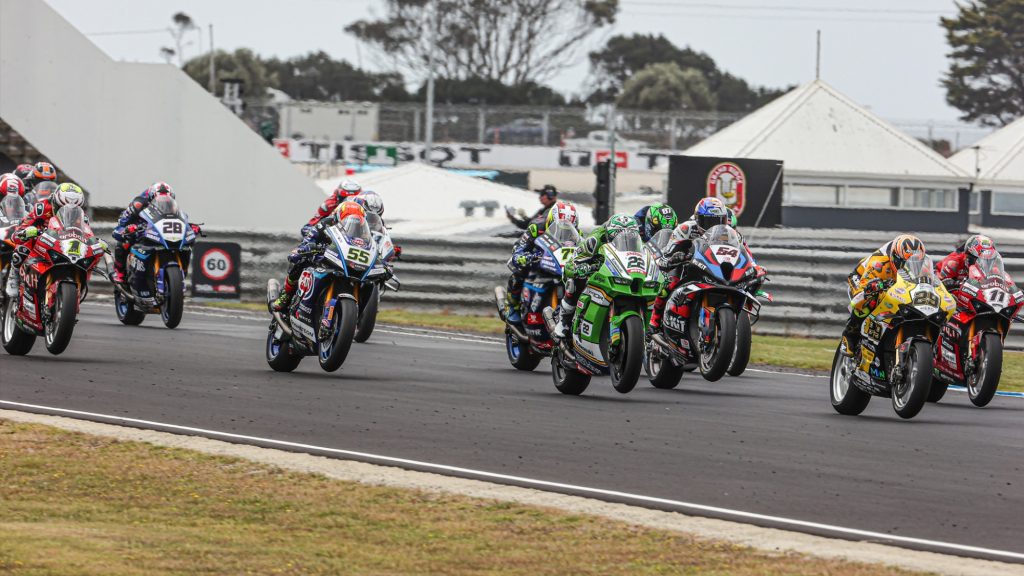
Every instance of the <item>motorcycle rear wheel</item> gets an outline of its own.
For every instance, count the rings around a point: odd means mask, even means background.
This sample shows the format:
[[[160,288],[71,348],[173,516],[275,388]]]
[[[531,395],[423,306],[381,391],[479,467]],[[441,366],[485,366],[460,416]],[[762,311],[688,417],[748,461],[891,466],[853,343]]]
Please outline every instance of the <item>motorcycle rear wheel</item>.
[[[54,355],[62,353],[68,346],[73,333],[76,322],[78,299],[77,285],[69,282],[61,282],[58,286],[55,297],[53,318],[44,327],[44,340],[47,351]]]
[[[506,327],[505,334],[506,349],[507,355],[511,365],[518,370],[527,371],[532,371],[538,366],[542,359],[542,355],[535,353],[528,342],[523,342],[514,334],[510,328]]]
[[[125,325],[140,325],[146,317],[146,313],[135,309],[134,305],[129,302],[119,290],[115,289],[114,294],[114,301],[115,313],[119,321]]]
[[[752,344],[751,326],[749,315],[745,312],[741,312],[737,318],[737,330],[735,347],[735,351],[727,372],[731,376],[735,377],[741,375],[746,369],[750,359]]]
[[[977,407],[983,407],[990,403],[996,392],[1001,373],[1002,359],[1002,343],[998,334],[986,333],[982,339],[979,354],[978,366],[967,383],[967,389],[970,401]]]
[[[36,335],[22,330],[17,324],[16,316],[17,312],[17,297],[7,298],[3,313],[2,345],[9,354],[18,356],[25,355],[31,350],[36,340]]]
[[[840,344],[835,353],[830,374],[829,386],[831,403],[836,412],[845,415],[858,415],[864,411],[871,399],[870,395],[859,388],[852,382],[853,360],[842,353],[842,344]]]
[[[591,379],[590,375],[581,373],[567,368],[563,366],[560,352],[556,350],[552,355],[552,378],[557,390],[563,394],[568,395],[580,395],[586,390],[590,383]]]
[[[349,298],[339,298],[335,307],[334,315],[333,330],[327,342],[321,342],[319,346],[319,362],[322,369],[328,372],[333,372],[339,369],[344,362],[351,347],[357,323],[358,309],[356,302]]]
[[[927,401],[933,403],[940,401],[944,396],[948,389],[948,383],[938,378],[933,377],[930,387],[929,394]]]
[[[676,365],[670,358],[659,351],[649,349],[645,355],[644,363],[644,367],[650,382],[655,388],[662,389],[673,389],[677,387],[681,380],[685,368]]]
[[[895,412],[903,419],[910,419],[917,415],[926,403],[928,397],[933,376],[933,351],[929,342],[915,341],[908,352],[904,373],[905,382],[894,386],[892,392],[892,404]]]
[[[303,356],[291,352],[290,345],[286,342],[281,342],[275,338],[276,324],[273,329],[268,332],[266,348],[266,359],[269,365],[274,371],[281,372],[290,372],[295,370],[301,362]]]
[[[166,327],[170,329],[176,328],[180,323],[182,318],[184,293],[183,280],[180,269],[179,270],[176,266],[165,268],[165,299],[161,309],[161,317]]]

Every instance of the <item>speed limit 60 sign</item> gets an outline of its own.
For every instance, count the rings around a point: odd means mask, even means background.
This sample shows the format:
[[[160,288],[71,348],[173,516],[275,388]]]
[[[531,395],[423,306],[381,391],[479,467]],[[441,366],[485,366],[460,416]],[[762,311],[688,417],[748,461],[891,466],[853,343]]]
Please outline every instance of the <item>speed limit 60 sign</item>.
[[[236,243],[201,242],[196,244],[193,251],[192,295],[198,297],[227,298],[240,298],[240,277],[239,268],[241,264],[241,252],[240,245]]]

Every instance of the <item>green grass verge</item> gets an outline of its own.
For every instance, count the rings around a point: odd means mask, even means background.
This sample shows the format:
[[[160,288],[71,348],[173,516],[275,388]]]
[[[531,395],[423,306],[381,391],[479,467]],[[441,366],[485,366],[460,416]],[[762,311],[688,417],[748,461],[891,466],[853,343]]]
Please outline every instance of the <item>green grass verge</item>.
[[[830,371],[836,344],[833,340],[755,335],[751,355],[751,362],[776,367],[823,371]],[[378,317],[379,322],[397,325],[427,327],[450,330],[467,331],[481,334],[500,335],[504,333],[504,324],[495,316],[464,316],[453,314],[415,312],[401,309],[380,309]],[[1003,371],[999,389],[1003,391],[1024,391],[1024,353],[1005,351],[1004,356]],[[265,310],[265,305],[246,303],[217,303],[211,305],[236,309]]]
[[[81,434],[0,420],[0,574],[26,575],[299,574],[471,574],[518,575],[593,574],[868,575],[901,573],[884,567],[761,552],[721,542],[701,540],[683,534],[644,528],[601,518],[515,504],[352,483],[286,471],[248,461]]]

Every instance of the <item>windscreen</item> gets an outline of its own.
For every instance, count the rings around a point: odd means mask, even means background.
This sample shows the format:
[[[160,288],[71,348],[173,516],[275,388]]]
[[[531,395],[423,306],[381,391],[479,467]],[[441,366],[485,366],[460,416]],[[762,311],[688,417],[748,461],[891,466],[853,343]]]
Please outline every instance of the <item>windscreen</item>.
[[[19,221],[24,218],[27,212],[25,204],[21,197],[14,195],[7,195],[0,204],[0,211],[5,219],[10,222],[14,222]]]
[[[49,197],[58,187],[56,183],[51,181],[45,181],[39,183],[34,186],[33,191],[37,195],[37,199],[41,199]]]
[[[931,258],[922,251],[911,255],[904,263],[900,270],[900,274],[908,281],[919,283],[935,283],[934,268]]]
[[[1002,279],[1004,276],[1004,265],[1000,254],[994,250],[990,250],[978,257],[975,264],[983,275],[987,278],[997,276]]]
[[[663,251],[667,248],[669,243],[671,240],[673,231],[670,229],[662,229],[653,235],[648,244],[656,247]]]
[[[642,241],[638,230],[630,228],[620,232],[612,239],[611,244],[617,251],[627,251],[638,252],[642,251]]]
[[[577,230],[572,225],[565,222],[556,221],[547,229],[546,234],[554,241],[561,246],[577,246],[580,240],[580,236]]]
[[[175,200],[169,196],[165,195],[161,195],[152,201],[149,207],[153,216],[156,217],[177,215],[179,210]]]
[[[370,229],[365,219],[358,216],[348,216],[341,221],[338,226],[343,234],[349,238],[360,238],[369,243],[372,239]]]
[[[716,225],[709,229],[704,235],[705,242],[710,245],[728,245],[737,248],[742,247],[742,239],[736,230],[726,225]]]
[[[85,214],[81,207],[73,205],[65,205],[58,210],[56,217],[61,223],[65,230],[74,228],[81,230],[85,230]]]
[[[385,233],[385,228],[382,219],[378,215],[371,212],[366,212],[366,220],[369,228],[372,232],[379,233]]]

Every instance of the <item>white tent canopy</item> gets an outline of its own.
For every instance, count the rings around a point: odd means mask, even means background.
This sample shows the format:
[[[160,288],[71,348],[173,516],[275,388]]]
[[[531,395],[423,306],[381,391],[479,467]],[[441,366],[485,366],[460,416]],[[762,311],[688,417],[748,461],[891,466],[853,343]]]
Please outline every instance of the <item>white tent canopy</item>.
[[[963,149],[950,158],[951,162],[977,179],[984,186],[1011,187],[1017,189],[1024,188],[1024,117],[983,138],[973,146]]]
[[[472,233],[497,228],[508,224],[504,210],[506,206],[523,209],[531,214],[541,207],[536,193],[460,174],[419,163],[410,163],[397,168],[380,170],[348,177],[356,181],[366,190],[374,190],[383,197],[385,204],[385,219],[394,226],[394,232],[402,235],[439,233],[447,235]],[[464,202],[490,202],[498,203],[492,217],[487,217],[482,207],[475,208],[473,216],[466,217],[462,206]],[[325,193],[330,193],[343,178],[333,178],[317,182]],[[580,217],[585,226],[593,225],[589,210],[580,209]]]
[[[968,174],[920,142],[899,130],[841,94],[823,81],[815,80],[793,90],[685,151],[685,155],[775,159],[784,161],[786,172],[793,173],[845,174],[878,177],[941,179],[964,179]]]

